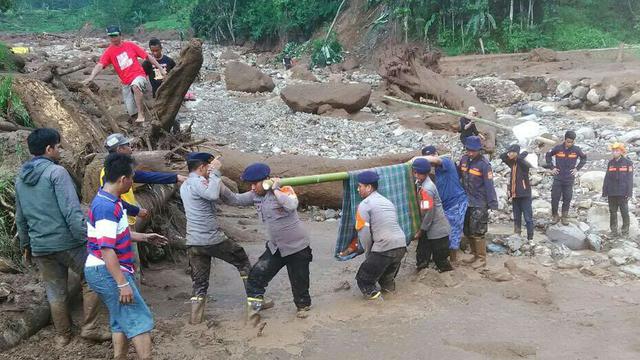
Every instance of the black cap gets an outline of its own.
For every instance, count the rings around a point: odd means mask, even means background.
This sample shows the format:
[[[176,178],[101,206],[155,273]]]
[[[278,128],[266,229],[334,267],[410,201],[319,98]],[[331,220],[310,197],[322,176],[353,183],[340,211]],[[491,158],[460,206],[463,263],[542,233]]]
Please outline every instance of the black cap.
[[[108,36],[117,36],[121,34],[121,30],[120,30],[119,26],[113,25],[111,25],[107,27],[106,31]]]
[[[513,144],[509,146],[507,150],[509,152],[515,152],[519,154],[520,152],[520,146],[517,144]]]

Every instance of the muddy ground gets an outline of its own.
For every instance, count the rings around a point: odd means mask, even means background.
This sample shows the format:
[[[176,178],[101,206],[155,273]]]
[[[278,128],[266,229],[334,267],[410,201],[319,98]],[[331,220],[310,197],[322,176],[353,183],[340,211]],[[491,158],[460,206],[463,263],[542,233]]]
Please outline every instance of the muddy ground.
[[[282,271],[268,287],[268,295],[276,301],[276,308],[264,312],[263,319],[266,323],[261,337],[257,335],[258,329],[244,323],[244,299],[241,282],[234,267],[219,261],[215,263],[205,324],[194,326],[188,324],[190,278],[185,272],[186,262],[156,264],[146,270],[142,293],[155,314],[156,328],[153,333],[155,359],[328,359],[405,359],[428,358],[483,359],[634,359],[640,358],[640,343],[635,332],[639,326],[640,283],[636,282],[617,284],[584,276],[576,270],[564,271],[545,267],[533,259],[489,256],[489,272],[481,274],[463,266],[450,273],[440,274],[430,269],[415,275],[415,248],[411,247],[398,276],[398,293],[377,303],[363,301],[353,279],[361,259],[337,263],[332,257],[337,221],[315,222],[306,220],[305,225],[310,234],[314,257],[311,267],[313,309],[308,319],[296,319],[286,272]],[[108,359],[111,355],[109,343],[95,344],[76,338],[63,350],[52,347],[53,327],[49,326],[16,348],[0,355],[2,359]],[[260,231],[251,209],[228,211],[248,231]],[[242,243],[254,262],[264,249],[263,242]],[[505,276],[504,263],[509,260],[518,264],[511,281]],[[492,233],[507,232],[506,228],[492,227]],[[342,291],[344,281],[350,285],[350,289]],[[130,358],[136,358],[131,349]]]

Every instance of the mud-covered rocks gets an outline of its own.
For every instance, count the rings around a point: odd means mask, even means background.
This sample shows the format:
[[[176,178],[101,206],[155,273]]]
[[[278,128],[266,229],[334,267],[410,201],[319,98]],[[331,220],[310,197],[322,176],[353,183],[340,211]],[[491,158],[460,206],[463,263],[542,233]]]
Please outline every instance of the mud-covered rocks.
[[[343,109],[350,113],[354,113],[365,107],[368,103],[371,93],[371,86],[364,84],[321,83],[323,84],[299,84],[289,85],[281,91],[281,99],[293,110],[298,112],[317,113],[321,105],[329,105],[334,109]]]
[[[556,96],[560,97],[561,98],[565,97],[572,93],[572,86],[570,82],[568,81],[561,81],[558,85],[555,92]]]
[[[273,80],[267,75],[263,73],[258,69],[237,61],[232,61],[227,64],[225,71],[225,80],[227,90],[246,92],[250,93],[265,92],[271,92],[275,87]]]
[[[525,99],[527,95],[511,80],[504,80],[493,77],[482,77],[471,80],[468,85],[472,87],[477,96],[482,100],[490,104],[502,107],[505,107]]]

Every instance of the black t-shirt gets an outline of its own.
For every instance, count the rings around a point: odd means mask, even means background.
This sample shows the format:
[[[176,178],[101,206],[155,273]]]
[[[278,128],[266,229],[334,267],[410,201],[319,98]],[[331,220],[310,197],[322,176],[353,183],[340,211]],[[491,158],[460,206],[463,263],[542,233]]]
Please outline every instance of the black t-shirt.
[[[147,60],[145,60],[142,65],[145,72],[149,78],[150,83],[152,87],[153,95],[155,97],[156,92],[162,82],[162,77],[158,69],[154,67],[152,63]],[[159,64],[164,68],[167,73],[171,71],[176,65],[175,61],[169,57],[164,54],[161,59],[157,59]]]
[[[479,133],[478,129],[477,129],[475,124],[474,124],[467,129],[465,129],[465,127],[471,120],[468,119],[464,117],[460,117],[460,138],[463,143],[464,143],[464,139],[465,139],[470,136],[477,136]]]

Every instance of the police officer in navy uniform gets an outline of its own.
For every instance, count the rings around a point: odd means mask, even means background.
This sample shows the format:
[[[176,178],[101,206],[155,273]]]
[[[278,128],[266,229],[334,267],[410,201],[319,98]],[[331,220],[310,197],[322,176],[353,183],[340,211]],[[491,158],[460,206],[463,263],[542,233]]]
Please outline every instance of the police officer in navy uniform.
[[[521,236],[522,220],[524,216],[528,240],[533,240],[534,231],[534,227],[532,207],[532,195],[529,177],[529,171],[531,166],[526,159],[528,152],[524,151],[520,152],[520,146],[517,144],[512,144],[505,153],[500,155],[502,162],[509,166],[511,171],[508,189],[508,195],[512,202],[514,222],[514,233]]]
[[[463,188],[465,189],[468,199],[468,208],[465,215],[464,230],[464,234],[468,237],[474,258],[463,262],[470,263],[475,270],[486,266],[486,244],[484,236],[488,229],[489,208],[493,210],[498,209],[498,203],[493,181],[493,174],[491,166],[489,162],[481,153],[482,147],[482,140],[477,136],[471,136],[466,139],[465,144],[466,152],[458,164],[458,170]]]
[[[625,156],[626,152],[624,144],[620,143],[614,143],[611,147],[613,158],[608,162],[607,169],[603,185],[603,197],[607,197],[609,205],[610,215],[610,223],[611,235],[618,236],[618,222],[617,213],[619,208],[623,222],[621,232],[622,236],[628,236],[630,223],[628,204],[628,199],[632,196],[633,190],[633,162]]]
[[[558,215],[558,209],[560,200],[562,197],[562,225],[568,225],[568,215],[573,192],[573,185],[578,171],[585,165],[587,158],[586,154],[575,144],[576,133],[570,130],[565,133],[565,138],[564,142],[552,148],[546,155],[546,168],[550,168],[554,177],[551,194],[553,223],[556,224],[561,219]],[[555,157],[555,164],[552,164],[552,157]]]

